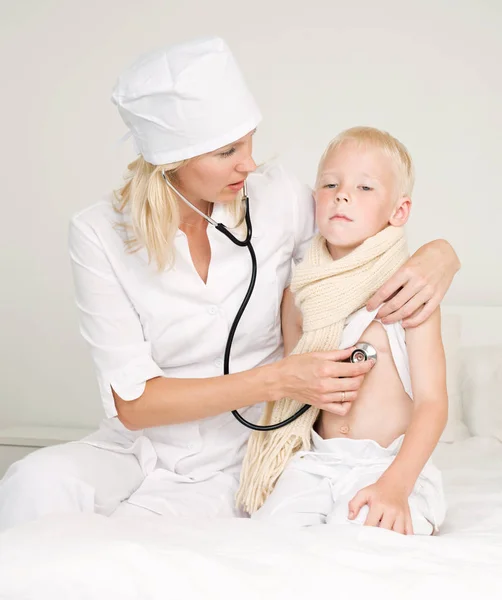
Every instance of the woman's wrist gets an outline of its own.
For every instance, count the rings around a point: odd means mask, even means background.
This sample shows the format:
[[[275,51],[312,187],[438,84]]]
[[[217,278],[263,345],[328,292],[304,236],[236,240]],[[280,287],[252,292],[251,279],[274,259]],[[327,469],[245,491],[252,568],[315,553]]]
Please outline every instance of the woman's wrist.
[[[265,401],[270,402],[278,401],[287,395],[284,379],[283,364],[284,359],[277,362],[269,364],[259,368],[260,372],[260,383],[259,387],[263,390],[263,397]]]

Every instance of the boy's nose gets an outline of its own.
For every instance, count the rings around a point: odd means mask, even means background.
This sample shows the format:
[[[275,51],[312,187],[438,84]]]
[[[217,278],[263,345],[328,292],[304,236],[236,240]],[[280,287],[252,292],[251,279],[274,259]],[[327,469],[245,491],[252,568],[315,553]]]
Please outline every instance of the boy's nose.
[[[350,200],[349,195],[342,190],[339,190],[336,196],[336,201],[339,202],[350,202]]]

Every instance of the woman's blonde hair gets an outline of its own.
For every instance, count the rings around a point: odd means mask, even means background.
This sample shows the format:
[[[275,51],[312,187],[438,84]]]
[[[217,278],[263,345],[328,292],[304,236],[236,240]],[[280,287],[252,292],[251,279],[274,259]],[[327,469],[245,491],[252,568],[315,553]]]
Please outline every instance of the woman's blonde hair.
[[[398,188],[398,192],[400,196],[411,196],[414,184],[414,169],[412,159],[407,149],[402,143],[387,132],[375,128],[360,126],[348,129],[337,135],[328,145],[320,160],[318,170],[316,182],[317,187],[322,169],[325,161],[329,154],[346,141],[353,141],[361,145],[367,145],[381,149],[393,160],[397,170]]]
[[[127,181],[123,187],[115,191],[115,210],[122,215],[128,213],[128,218],[116,224],[127,231],[126,247],[129,252],[136,252],[144,247],[147,251],[149,262],[155,261],[159,271],[173,267],[175,259],[174,239],[180,224],[179,198],[166,184],[162,176],[163,169],[172,184],[176,187],[178,171],[190,161],[196,159],[188,159],[175,163],[157,166],[149,163],[141,156],[128,165]],[[241,193],[228,208],[236,229],[242,223],[244,216]]]

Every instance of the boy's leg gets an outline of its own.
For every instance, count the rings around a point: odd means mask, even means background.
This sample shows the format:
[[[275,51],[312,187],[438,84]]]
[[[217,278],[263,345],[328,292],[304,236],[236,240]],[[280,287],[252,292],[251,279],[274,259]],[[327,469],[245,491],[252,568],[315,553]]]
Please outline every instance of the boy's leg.
[[[0,531],[49,514],[81,512],[96,512],[107,515],[111,513],[121,501],[128,497],[140,484],[144,478],[143,472],[135,456],[102,449],[80,442],[71,443],[44,448],[36,451],[11,466],[0,483]]]
[[[429,464],[425,468],[416,483],[413,492],[408,498],[414,534],[419,535],[430,535],[438,530],[439,526],[444,521],[445,506],[440,473],[433,465]],[[378,466],[374,465],[356,466],[343,480],[338,482],[333,491],[334,495],[334,508],[327,518],[327,524],[349,524],[363,525],[368,515],[369,509],[367,505],[362,507],[356,518],[352,520],[348,518],[348,505],[355,495],[362,489],[376,482],[388,467],[389,465]]]
[[[329,479],[296,467],[301,458],[295,457],[291,461],[279,479],[272,493],[260,509],[251,516],[251,518],[261,520],[269,520],[279,524],[297,526],[307,526],[325,523],[326,516],[331,512],[333,502]]]
[[[437,534],[441,525],[444,521],[446,512],[446,503],[443,489],[441,473],[430,461],[423,470],[416,483],[413,491],[409,498],[410,511],[412,517],[414,533],[418,535],[426,535]]]

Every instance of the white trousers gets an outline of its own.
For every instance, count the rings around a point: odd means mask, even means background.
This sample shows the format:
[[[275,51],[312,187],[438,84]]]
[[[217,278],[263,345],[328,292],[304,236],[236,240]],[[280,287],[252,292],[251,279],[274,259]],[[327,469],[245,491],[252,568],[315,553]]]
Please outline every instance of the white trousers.
[[[109,515],[142,484],[144,475],[136,457],[131,454],[122,454],[94,447],[84,443],[75,442],[41,449],[30,454],[10,467],[0,483],[0,531],[46,515],[82,512]]]
[[[305,526],[321,524],[350,524],[363,525],[368,514],[368,506],[363,507],[353,521],[348,518],[348,505],[358,491],[376,482],[393,461],[402,443],[403,435],[385,449],[373,440],[355,440],[343,438],[322,441],[322,446],[330,452],[300,452],[291,459],[272,493],[262,507],[252,515],[253,519],[268,520],[290,526]],[[429,462],[422,471],[408,500],[415,534],[429,535],[437,531],[445,516],[445,505],[440,471]]]
[[[67,444],[49,447],[35,451],[11,466],[0,483],[0,531],[47,515],[75,513],[96,513],[108,516],[139,515],[157,515],[210,517],[217,516],[229,517],[244,516],[235,509],[234,497],[238,482],[233,474],[219,472],[198,478],[177,475],[164,469],[142,466],[133,452],[100,448],[84,442],[73,442]]]

